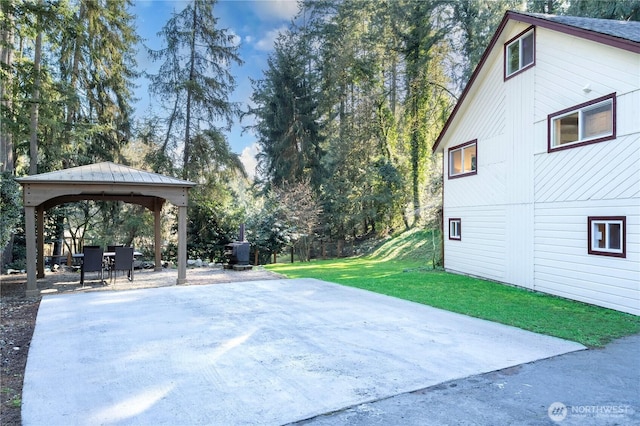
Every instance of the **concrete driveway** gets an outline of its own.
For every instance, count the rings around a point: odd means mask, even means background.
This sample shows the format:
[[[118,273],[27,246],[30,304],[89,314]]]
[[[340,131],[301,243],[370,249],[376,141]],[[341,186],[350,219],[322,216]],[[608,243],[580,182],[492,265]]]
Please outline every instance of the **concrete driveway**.
[[[24,425],[166,424],[275,425],[288,423],[462,378],[583,349],[582,345],[444,311],[373,293],[311,279],[281,280],[47,296],[41,302],[24,378],[22,418]]]

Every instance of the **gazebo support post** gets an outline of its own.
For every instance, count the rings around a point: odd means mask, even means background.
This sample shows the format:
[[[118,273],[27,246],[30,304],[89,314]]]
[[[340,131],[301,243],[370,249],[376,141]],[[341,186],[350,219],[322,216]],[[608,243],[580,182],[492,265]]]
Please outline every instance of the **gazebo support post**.
[[[25,229],[27,262],[26,266],[27,270],[27,282],[26,297],[34,297],[38,296],[36,272],[36,234],[35,230],[36,226],[35,219],[35,207],[31,206],[25,206]]]
[[[44,209],[42,205],[41,205],[36,208],[37,218],[37,278],[45,278],[44,265]]]
[[[161,211],[163,202],[156,198],[154,202],[154,234],[155,240],[154,244],[155,266],[154,271],[162,271],[162,260],[161,255],[162,245],[161,222]]]
[[[177,285],[185,284],[186,282],[187,246],[187,240],[186,236],[187,232],[187,205],[179,206],[178,221],[178,251],[177,256],[178,274]]]

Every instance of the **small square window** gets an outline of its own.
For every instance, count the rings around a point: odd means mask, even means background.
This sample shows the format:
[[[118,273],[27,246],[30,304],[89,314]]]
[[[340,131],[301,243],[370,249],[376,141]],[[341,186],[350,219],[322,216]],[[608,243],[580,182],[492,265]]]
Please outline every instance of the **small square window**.
[[[548,152],[607,140],[615,139],[615,93],[578,105],[548,116],[549,137],[548,144]]]
[[[535,57],[535,45],[534,28],[532,27],[510,40],[505,45],[505,80],[519,72],[529,67],[534,65]]]
[[[477,172],[477,139],[454,147],[449,149],[449,178],[459,177],[478,173]]]
[[[589,243],[588,254],[620,257],[626,257],[626,248],[625,244],[626,236],[626,217],[623,216],[619,217],[588,217],[588,235]]]
[[[461,219],[459,218],[450,218],[449,221],[449,239],[454,240],[461,240]]]

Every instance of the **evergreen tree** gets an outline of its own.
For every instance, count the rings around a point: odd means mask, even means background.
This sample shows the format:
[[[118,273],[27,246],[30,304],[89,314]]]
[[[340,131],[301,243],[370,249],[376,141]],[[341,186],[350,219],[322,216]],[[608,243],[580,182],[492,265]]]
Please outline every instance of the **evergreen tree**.
[[[399,12],[397,30],[402,40],[402,50],[406,66],[406,85],[407,97],[405,110],[410,150],[412,201],[414,225],[420,221],[422,212],[421,203],[421,186],[426,177],[425,163],[430,153],[430,147],[446,118],[448,92],[443,91],[445,82],[438,68],[444,56],[441,52],[441,44],[448,29],[437,25],[440,3],[433,1],[408,1]]]
[[[458,0],[452,3],[451,25],[456,31],[449,32],[449,41],[453,47],[452,52],[459,52],[454,61],[454,79],[457,83],[457,91],[461,91],[469,79],[480,59],[506,11],[512,9],[516,9],[522,5],[521,0],[494,0],[490,1],[480,0]]]
[[[138,40],[134,27],[133,16],[127,11],[131,0],[113,0],[107,1],[79,0],[76,9],[65,9],[60,5],[53,5],[59,20],[52,42],[52,50],[59,52],[59,72],[65,107],[65,127],[61,140],[69,146],[70,154],[65,160],[65,167],[99,161],[121,159],[120,150],[131,137],[131,108],[133,80],[137,75],[135,71],[134,47]]]
[[[162,61],[159,72],[151,77],[151,91],[172,106],[168,117],[165,141],[161,149],[164,156],[172,141],[173,146],[182,146],[182,178],[197,178],[201,171],[193,160],[202,154],[202,149],[207,146],[206,141],[217,142],[222,135],[217,126],[221,120],[227,128],[238,111],[238,106],[229,101],[229,97],[236,84],[230,70],[231,63],[241,64],[234,35],[223,29],[219,29],[214,12],[215,1],[201,0],[194,0],[168,21],[159,34],[166,42],[166,47],[158,51],[150,51],[153,59]],[[203,131],[210,135],[214,132],[220,133],[215,138],[208,138]],[[211,152],[215,152],[216,148],[212,146]]]
[[[258,118],[258,124],[255,129],[261,149],[260,166],[268,180],[266,187],[272,186],[280,187],[288,183],[299,182],[306,178],[310,179],[313,187],[317,188],[322,174],[320,169],[321,143],[320,125],[317,114],[317,104],[313,88],[313,78],[306,71],[306,60],[304,39],[291,32],[280,36],[276,42],[273,54],[269,57],[268,68],[264,73],[265,79],[254,82],[254,92],[252,100],[256,106],[248,112]]]
[[[535,13],[554,14],[562,14],[563,0],[527,0],[527,11]]]
[[[640,21],[640,0],[570,0],[566,13],[568,15],[589,17],[605,19],[612,19],[630,21]]]

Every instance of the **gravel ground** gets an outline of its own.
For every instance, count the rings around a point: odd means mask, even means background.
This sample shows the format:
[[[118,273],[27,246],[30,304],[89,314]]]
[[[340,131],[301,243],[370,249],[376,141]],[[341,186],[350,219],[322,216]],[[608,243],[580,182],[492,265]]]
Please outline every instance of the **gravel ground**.
[[[21,425],[21,397],[24,373],[30,343],[33,333],[39,305],[42,295],[96,291],[124,291],[134,289],[175,285],[177,277],[177,270],[165,270],[157,272],[149,270],[135,271],[133,282],[129,281],[126,277],[119,275],[114,282],[104,285],[96,274],[88,274],[85,278],[85,288],[80,286],[78,273],[63,271],[47,273],[45,279],[38,279],[38,288],[41,293],[41,297],[25,298],[26,284],[26,274],[4,275],[0,277],[0,358],[1,362],[0,375],[0,424],[5,425]],[[217,268],[208,268],[188,269],[187,274],[187,285],[197,285],[283,278],[281,276],[258,267],[248,271],[236,271]]]

